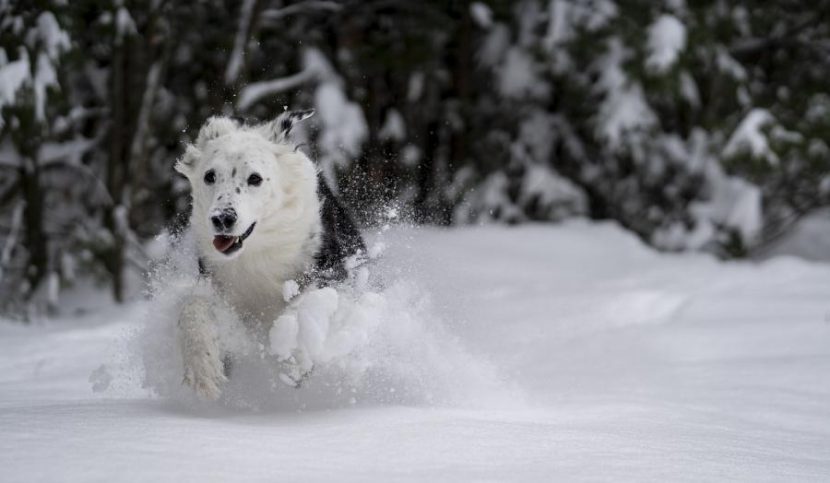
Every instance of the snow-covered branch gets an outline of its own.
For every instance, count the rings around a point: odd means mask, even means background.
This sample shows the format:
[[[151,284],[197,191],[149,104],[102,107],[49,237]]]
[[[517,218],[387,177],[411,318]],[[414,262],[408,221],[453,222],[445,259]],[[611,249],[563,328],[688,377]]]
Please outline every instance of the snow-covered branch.
[[[237,32],[234,41],[234,46],[225,73],[225,81],[228,85],[232,84],[237,80],[242,69],[245,52],[252,25],[253,13],[257,0],[244,0],[241,9]]]
[[[37,157],[39,166],[46,166],[54,163],[61,162],[71,165],[81,165],[81,159],[83,155],[91,149],[98,143],[98,139],[92,139],[81,137],[76,138],[65,142],[50,142],[44,143],[39,147]]]
[[[300,3],[281,8],[268,9],[263,11],[261,15],[261,22],[263,27],[273,27],[281,20],[292,15],[315,11],[323,11],[336,12],[342,10],[342,5],[332,1],[309,1]]]
[[[150,68],[147,75],[146,86],[144,92],[136,126],[136,131],[130,149],[131,158],[136,162],[146,143],[149,130],[149,118],[158,89],[161,77],[162,65],[162,61],[156,61]]]
[[[237,104],[238,109],[245,110],[265,97],[296,88],[305,83],[312,81],[315,77],[315,72],[311,69],[308,68],[296,74],[289,76],[272,80],[252,83],[248,85],[241,90]]]

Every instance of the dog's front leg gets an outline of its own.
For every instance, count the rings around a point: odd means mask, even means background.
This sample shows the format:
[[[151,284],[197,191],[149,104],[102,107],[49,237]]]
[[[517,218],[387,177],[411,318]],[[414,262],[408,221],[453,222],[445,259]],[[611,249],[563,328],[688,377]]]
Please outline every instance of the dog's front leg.
[[[227,380],[223,371],[222,356],[218,338],[216,317],[212,308],[212,303],[207,297],[199,296],[192,296],[182,307],[178,323],[180,345],[184,366],[184,383],[190,386],[200,397],[211,400],[217,399],[221,392],[221,387]]]

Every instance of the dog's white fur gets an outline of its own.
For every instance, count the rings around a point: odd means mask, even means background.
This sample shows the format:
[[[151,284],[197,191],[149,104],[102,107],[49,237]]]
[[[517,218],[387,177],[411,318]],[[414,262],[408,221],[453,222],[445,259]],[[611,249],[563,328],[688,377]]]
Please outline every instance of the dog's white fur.
[[[320,202],[317,193],[318,185],[316,168],[308,157],[287,142],[286,114],[269,123],[247,127],[225,117],[213,117],[203,126],[194,144],[189,146],[174,168],[190,180],[193,206],[190,224],[200,255],[216,286],[227,302],[257,331],[265,330],[284,308],[282,289],[285,282],[294,279],[310,268],[321,241]],[[213,399],[219,396],[225,377],[222,370],[222,348],[216,334],[210,300],[195,295],[184,302],[179,321],[180,343],[184,360],[184,380],[203,397]],[[212,244],[216,232],[209,217],[225,208],[233,208],[239,216],[231,235],[239,236],[255,222],[255,227],[239,251],[230,256],[218,251]],[[246,182],[253,172],[262,177],[260,186],[251,186]],[[208,170],[215,172],[215,183],[207,184],[203,178]]]

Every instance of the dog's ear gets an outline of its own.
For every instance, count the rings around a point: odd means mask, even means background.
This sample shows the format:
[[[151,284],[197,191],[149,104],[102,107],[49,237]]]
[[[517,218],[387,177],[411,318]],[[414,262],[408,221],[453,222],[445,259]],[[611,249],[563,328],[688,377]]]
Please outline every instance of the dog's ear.
[[[195,144],[198,149],[204,149],[205,143],[211,140],[226,134],[228,134],[238,129],[239,125],[237,122],[227,117],[219,116],[213,116],[208,119],[199,131]]]
[[[282,143],[287,142],[295,124],[307,119],[314,115],[315,112],[312,108],[307,110],[291,111],[286,111],[280,114],[277,118],[272,121],[268,122],[261,126],[263,134],[271,141],[277,143]]]
[[[188,144],[183,155],[175,162],[174,169],[181,174],[187,177],[193,172],[195,166],[201,155],[200,151],[195,146]]]

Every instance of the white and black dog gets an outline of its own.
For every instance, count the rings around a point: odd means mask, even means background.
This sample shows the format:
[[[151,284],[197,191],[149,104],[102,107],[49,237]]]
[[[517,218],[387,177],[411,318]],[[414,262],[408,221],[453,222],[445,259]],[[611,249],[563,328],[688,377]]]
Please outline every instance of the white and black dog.
[[[301,283],[324,283],[345,278],[347,259],[365,254],[364,243],[359,232],[345,210],[338,202],[311,160],[289,140],[293,125],[311,116],[313,111],[284,112],[271,122],[249,125],[227,117],[212,117],[202,127],[194,144],[188,146],[174,168],[189,179],[192,190],[192,209],[190,228],[196,240],[200,270],[249,326],[261,325],[263,330],[277,318],[286,306],[281,292],[286,281],[295,280]],[[183,303],[178,323],[184,367],[184,381],[204,398],[217,399],[225,381],[224,348],[218,335],[211,302],[207,297],[193,294]]]

